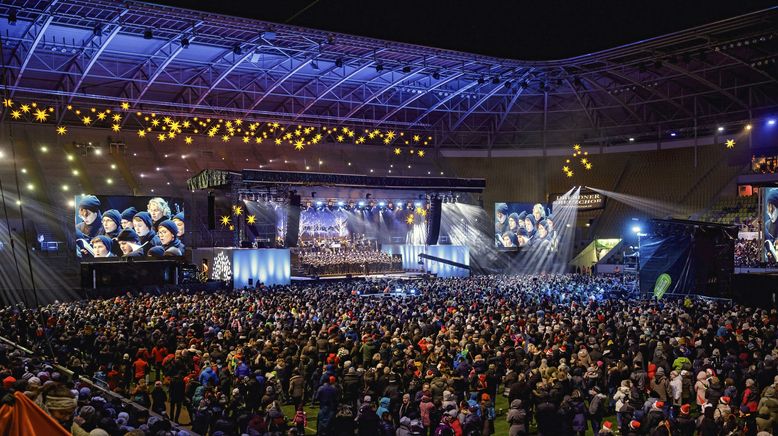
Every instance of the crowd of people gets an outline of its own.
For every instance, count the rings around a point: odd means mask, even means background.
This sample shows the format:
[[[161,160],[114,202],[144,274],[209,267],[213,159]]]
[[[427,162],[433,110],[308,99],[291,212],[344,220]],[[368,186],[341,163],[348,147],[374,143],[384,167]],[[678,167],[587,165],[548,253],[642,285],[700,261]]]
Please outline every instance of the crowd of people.
[[[186,409],[194,433],[214,435],[263,434],[304,434],[313,420],[319,435],[491,435],[500,419],[511,436],[536,432],[542,435],[581,435],[590,428],[597,435],[675,435],[772,434],[778,422],[777,310],[754,309],[722,302],[630,300],[620,293],[620,281],[614,277],[566,275],[476,276],[464,279],[420,279],[414,285],[420,294],[415,298],[365,297],[366,287],[382,287],[381,281],[355,280],[236,291],[131,296],[55,304],[35,310],[14,306],[0,309],[2,334],[62,363],[176,422]],[[161,421],[124,415],[80,401],[80,390],[49,373],[45,382],[29,368],[0,357],[4,391],[25,390],[41,381],[57,391],[49,412],[70,429],[120,434],[130,426],[148,436]],[[506,396],[510,407],[504,415],[494,408],[497,396]],[[318,404],[317,416],[305,416],[303,404]],[[283,414],[284,404],[293,404],[298,412]]]
[[[340,275],[353,274],[357,275],[396,272],[402,271],[402,258],[374,249],[342,249],[338,250],[298,250],[298,260],[300,268],[308,274],[317,276],[328,275]]]
[[[758,239],[739,239],[735,242],[734,251],[734,263],[735,267],[748,268],[759,267],[764,264],[763,255],[763,248]]]

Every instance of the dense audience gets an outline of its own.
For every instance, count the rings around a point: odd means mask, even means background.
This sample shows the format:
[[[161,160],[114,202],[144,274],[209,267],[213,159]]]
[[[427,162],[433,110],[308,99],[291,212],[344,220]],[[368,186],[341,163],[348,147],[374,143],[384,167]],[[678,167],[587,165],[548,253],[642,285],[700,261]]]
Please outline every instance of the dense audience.
[[[734,263],[735,267],[740,267],[744,268],[753,267],[759,267],[764,264],[763,255],[763,250],[759,240],[755,239],[738,239],[735,244],[734,249]]]
[[[521,276],[478,276],[465,279],[434,279],[413,283],[420,293],[417,298],[364,297],[365,290],[386,285],[380,281],[347,281],[235,292],[129,296],[46,306],[40,313],[14,306],[0,310],[2,333],[44,354],[50,345],[56,358],[78,373],[89,374],[109,387],[177,421],[186,408],[194,432],[213,435],[252,434],[304,434],[308,420],[315,420],[319,435],[488,435],[494,433],[495,420],[507,420],[510,435],[527,434],[531,428],[542,435],[580,435],[590,427],[595,434],[658,435],[771,434],[778,423],[777,312],[709,301],[641,301],[627,299],[616,278],[573,275]],[[84,412],[100,416],[87,422],[112,434],[123,434],[114,427],[129,418],[95,409]],[[82,425],[82,405],[57,417],[65,425]],[[2,375],[24,380],[28,370],[3,360]],[[494,401],[500,395],[507,397],[509,409],[500,416]],[[319,405],[316,417],[305,415],[300,406],[310,403]],[[132,418],[133,425],[151,435],[153,424]],[[284,415],[281,406],[294,403],[298,413]],[[27,389],[27,384],[11,382],[4,390]],[[604,419],[616,413],[616,424]]]
[[[300,267],[310,275],[333,275],[356,274],[370,274],[402,271],[402,257],[395,256],[376,250],[347,250],[302,251],[298,252]]]

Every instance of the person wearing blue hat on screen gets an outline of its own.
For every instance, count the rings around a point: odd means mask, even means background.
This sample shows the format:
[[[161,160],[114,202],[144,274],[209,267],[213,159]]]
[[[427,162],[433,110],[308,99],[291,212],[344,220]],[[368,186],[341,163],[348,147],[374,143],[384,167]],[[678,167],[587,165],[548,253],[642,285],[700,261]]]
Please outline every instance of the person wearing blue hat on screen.
[[[144,254],[141,248],[140,238],[136,232],[131,228],[127,228],[122,230],[117,237],[117,240],[122,253],[122,257],[138,257]]]
[[[508,215],[508,205],[505,203],[497,203],[495,206],[495,234],[500,242],[502,234],[508,230],[508,225],[507,221]]]
[[[176,235],[178,239],[182,238],[185,232],[184,212],[182,211],[173,216],[172,220],[176,225],[178,229]]]
[[[165,251],[165,256],[182,256],[185,248],[183,243],[177,237],[178,228],[176,224],[173,220],[165,220],[160,223],[158,229],[158,236]]]
[[[767,213],[764,220],[765,243],[766,254],[773,258],[767,260],[773,262],[778,261],[778,253],[776,253],[775,242],[776,237],[778,237],[778,189],[774,188],[768,188],[765,198],[766,209]]]
[[[111,248],[113,244],[111,239],[107,236],[103,235],[98,235],[91,240],[91,244],[93,249],[95,259],[96,258],[100,258],[115,257],[115,255],[111,252]]]
[[[85,237],[89,240],[101,233],[102,227],[101,202],[95,195],[86,195],[81,198],[78,205],[78,214],[82,221],[76,225],[76,229],[85,235]]]
[[[130,207],[126,209],[121,213],[121,229],[133,228],[132,220],[137,213],[136,207]]]
[[[114,209],[110,209],[102,214],[102,224],[103,228],[101,233],[111,238],[115,238],[118,234],[121,229],[120,227],[121,223],[121,216],[118,211]]]
[[[152,218],[148,212],[143,211],[136,214],[133,219],[133,226],[135,231],[139,237],[142,247],[143,255],[147,254],[148,250],[152,247],[161,245],[159,238],[153,228]]]

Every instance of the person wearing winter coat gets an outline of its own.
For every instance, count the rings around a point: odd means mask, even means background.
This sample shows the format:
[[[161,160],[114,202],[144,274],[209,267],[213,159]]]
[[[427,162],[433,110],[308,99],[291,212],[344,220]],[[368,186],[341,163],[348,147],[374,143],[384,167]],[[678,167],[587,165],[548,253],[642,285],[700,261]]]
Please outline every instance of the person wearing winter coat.
[[[688,404],[684,404],[680,407],[678,416],[676,418],[676,426],[680,435],[681,436],[693,436],[695,430],[696,424],[694,419],[690,416],[691,410],[691,406]]]
[[[395,432],[395,436],[411,436],[411,419],[406,416],[402,416],[399,421],[399,425]]]
[[[695,401],[698,407],[702,407],[707,401],[707,397],[706,392],[709,386],[708,377],[706,371],[699,371],[697,375],[695,384],[694,385],[695,397],[696,395]]]
[[[617,422],[621,423],[622,421],[621,416],[622,412],[621,411],[623,407],[627,402],[629,397],[630,392],[630,388],[631,382],[628,380],[623,380],[613,396],[613,400],[615,401],[615,409],[617,418]]]
[[[681,406],[682,402],[683,381],[682,377],[678,371],[673,370],[670,374],[669,391],[670,399],[671,403],[676,409]]]
[[[377,416],[382,419],[383,419],[383,414],[386,412],[390,412],[390,405],[391,401],[390,398],[386,397],[382,397],[379,401],[379,406],[376,411]]]
[[[430,412],[434,408],[434,404],[429,396],[424,395],[419,406],[421,419],[422,423],[427,431],[428,433],[431,426]]]
[[[719,402],[715,409],[713,417],[716,423],[719,424],[726,422],[729,418],[732,413],[732,408],[731,410],[730,403],[731,399],[727,396],[723,396],[719,398]]]
[[[650,390],[655,392],[660,401],[669,404],[669,384],[667,379],[665,375],[664,368],[658,367],[654,376],[650,382]]]
[[[304,400],[305,384],[305,379],[300,375],[299,370],[294,370],[292,376],[289,381],[288,393],[291,400],[296,409],[302,404]]]
[[[600,388],[596,386],[589,392],[592,396],[589,404],[588,417],[591,424],[593,433],[597,433],[601,427],[602,421],[606,414],[607,410],[607,396],[600,392]]]
[[[161,381],[155,381],[155,386],[151,393],[152,405],[152,411],[159,414],[164,414],[166,410],[167,393],[163,390]]]
[[[519,399],[515,399],[510,403],[510,407],[506,419],[509,426],[509,436],[515,436],[526,435],[527,431],[525,423],[526,417],[526,411],[521,407],[523,402]]]

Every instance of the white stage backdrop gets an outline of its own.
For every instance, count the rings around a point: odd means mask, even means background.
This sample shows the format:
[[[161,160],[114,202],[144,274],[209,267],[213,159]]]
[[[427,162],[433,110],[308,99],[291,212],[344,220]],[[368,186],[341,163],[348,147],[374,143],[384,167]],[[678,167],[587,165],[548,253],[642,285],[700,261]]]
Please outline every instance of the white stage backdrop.
[[[200,259],[205,258],[209,259],[211,273],[209,278],[217,280],[228,280],[232,277],[234,290],[249,286],[255,286],[258,282],[267,285],[287,285],[291,283],[291,272],[290,251],[286,249],[247,249],[225,248],[215,248],[213,249],[195,249],[193,255],[193,262],[199,265]]]

